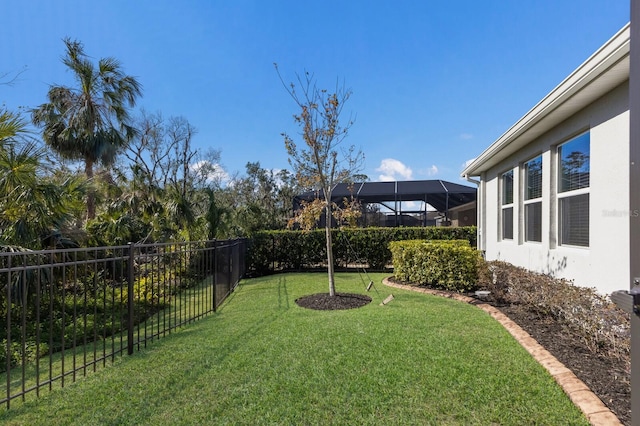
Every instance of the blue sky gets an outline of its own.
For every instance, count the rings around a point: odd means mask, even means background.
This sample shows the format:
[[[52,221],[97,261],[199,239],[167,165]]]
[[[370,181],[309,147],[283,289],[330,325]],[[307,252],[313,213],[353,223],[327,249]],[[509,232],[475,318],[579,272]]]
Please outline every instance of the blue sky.
[[[441,179],[461,183],[460,173],[466,161],[477,156],[629,21],[629,0],[542,0],[528,3],[515,0],[457,1],[366,1],[212,0],[173,2],[158,0],[113,0],[98,2],[67,0],[3,0],[0,33],[0,74],[23,71],[13,86],[0,85],[0,103],[11,109],[34,107],[44,102],[50,84],[68,84],[71,80],[60,60],[65,36],[84,42],[86,52],[94,58],[113,56],[121,61],[127,73],[138,77],[143,86],[143,96],[136,107],[168,116],[183,116],[199,130],[193,142],[200,149],[220,149],[222,165],[229,174],[244,172],[245,163],[259,161],[262,167],[270,169],[289,168],[281,132],[297,137],[298,130],[291,116],[298,111],[279,81],[273,65],[276,61],[286,82],[307,70],[315,75],[320,87],[334,88],[338,79],[354,92],[345,109],[357,118],[345,143],[361,148],[365,155],[364,172],[373,180]]]

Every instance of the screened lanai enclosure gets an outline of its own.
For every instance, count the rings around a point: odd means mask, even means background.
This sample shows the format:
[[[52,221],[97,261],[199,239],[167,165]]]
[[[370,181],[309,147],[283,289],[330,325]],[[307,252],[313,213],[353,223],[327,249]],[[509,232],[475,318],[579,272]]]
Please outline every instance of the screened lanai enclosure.
[[[339,204],[345,199],[357,199],[362,207],[362,215],[357,224],[362,227],[377,226],[395,227],[400,226],[465,226],[476,225],[476,200],[477,188],[440,180],[416,180],[414,181],[368,182],[350,184],[344,183],[336,185],[332,192],[332,201]],[[322,191],[309,191],[294,197],[293,204],[294,211],[300,208],[302,202],[324,197]],[[318,225],[324,226],[324,218]]]

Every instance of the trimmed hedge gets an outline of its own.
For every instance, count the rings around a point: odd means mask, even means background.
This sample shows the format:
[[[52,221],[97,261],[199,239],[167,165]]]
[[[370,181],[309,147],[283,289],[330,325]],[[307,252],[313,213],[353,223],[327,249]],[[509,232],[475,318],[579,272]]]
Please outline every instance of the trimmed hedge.
[[[412,240],[467,240],[470,246],[476,246],[476,226],[472,227],[417,227],[336,229],[332,229],[333,252],[336,266],[343,267],[357,263],[366,265],[371,270],[385,270],[392,262],[392,256],[388,246],[391,241]],[[310,231],[260,231],[253,236],[247,251],[247,270],[250,275],[263,275],[277,271],[309,269],[320,266],[326,266],[325,229],[318,229]]]
[[[477,289],[478,273],[478,268],[483,260],[478,251],[470,246],[468,240],[435,241],[415,240],[393,242],[389,244],[392,255],[395,279],[420,285],[428,285],[447,290],[463,292]]]

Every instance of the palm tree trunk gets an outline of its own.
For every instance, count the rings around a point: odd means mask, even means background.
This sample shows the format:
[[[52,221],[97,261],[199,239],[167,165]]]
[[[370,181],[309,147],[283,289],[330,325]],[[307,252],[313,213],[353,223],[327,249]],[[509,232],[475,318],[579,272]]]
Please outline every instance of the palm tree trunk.
[[[94,219],[96,215],[95,198],[95,191],[93,183],[93,179],[94,175],[93,170],[93,162],[90,158],[85,158],[85,174],[89,183],[87,194],[87,220]]]

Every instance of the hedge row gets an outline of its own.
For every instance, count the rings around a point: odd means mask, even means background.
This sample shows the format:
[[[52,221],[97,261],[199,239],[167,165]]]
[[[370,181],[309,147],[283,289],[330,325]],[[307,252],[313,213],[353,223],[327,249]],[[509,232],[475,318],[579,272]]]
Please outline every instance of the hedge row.
[[[392,264],[392,258],[388,243],[394,241],[422,239],[427,240],[467,240],[472,247],[476,245],[476,227],[410,227],[384,228],[332,229],[333,251],[336,266],[346,266],[358,263],[372,270],[383,270]],[[263,231],[254,235],[247,251],[247,270],[252,275],[261,275],[282,270],[301,270],[326,265],[325,229],[319,229],[308,232],[300,231]]]
[[[478,267],[484,262],[478,251],[470,246],[468,240],[435,241],[419,240],[390,242],[394,268],[394,278],[398,280],[418,284],[422,284],[453,291],[471,291],[477,287],[478,275]]]

